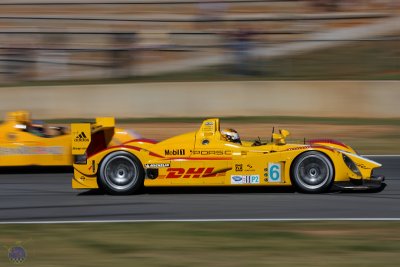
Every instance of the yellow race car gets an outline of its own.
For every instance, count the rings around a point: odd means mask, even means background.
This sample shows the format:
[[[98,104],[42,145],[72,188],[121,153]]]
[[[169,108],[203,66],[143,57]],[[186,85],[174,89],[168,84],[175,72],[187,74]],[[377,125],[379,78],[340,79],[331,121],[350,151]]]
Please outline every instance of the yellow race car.
[[[271,143],[241,141],[237,132],[231,129],[220,131],[220,121],[216,118],[208,119],[203,122],[199,130],[170,138],[161,142],[145,139],[132,140],[116,146],[108,145],[113,136],[114,122],[113,118],[98,118],[96,124],[83,123],[79,124],[72,124],[72,153],[74,157],[74,176],[72,180],[72,187],[78,189],[101,188],[111,194],[126,194],[137,193],[143,185],[148,187],[153,186],[295,186],[299,191],[309,193],[320,193],[330,190],[334,185],[350,189],[364,189],[380,187],[384,180],[384,176],[374,177],[372,171],[382,165],[357,154],[351,147],[333,140],[311,140],[302,144],[290,144],[285,141],[289,133],[286,129],[272,135]]]
[[[29,112],[25,111],[15,111],[7,113],[6,119],[0,126],[0,166],[29,166],[33,165],[42,166],[72,166],[73,160],[71,152],[71,137],[67,128],[59,126],[49,126],[40,121],[35,121],[31,120]],[[116,129],[113,132],[113,137],[108,145],[116,145],[139,137],[135,133],[121,129]]]

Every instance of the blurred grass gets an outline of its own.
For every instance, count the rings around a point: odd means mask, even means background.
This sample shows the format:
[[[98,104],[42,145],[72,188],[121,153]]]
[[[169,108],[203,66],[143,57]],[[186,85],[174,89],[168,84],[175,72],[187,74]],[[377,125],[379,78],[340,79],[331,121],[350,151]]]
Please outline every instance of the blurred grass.
[[[105,84],[128,83],[165,82],[216,81],[246,81],[250,79],[255,81],[260,80],[400,80],[400,32],[389,36],[388,40],[369,40],[349,42],[332,48],[317,50],[306,53],[270,59],[253,59],[248,62],[248,68],[245,74],[238,74],[233,72],[234,66],[230,64],[217,65],[188,71],[181,71],[157,75],[141,76],[134,76],[123,78],[107,78],[43,81],[23,81],[7,83],[0,86],[43,86],[66,85]]]
[[[400,222],[331,222],[236,222],[128,223],[65,224],[53,225],[0,225],[1,239],[2,245],[10,247],[20,241],[28,253],[28,258],[23,265],[28,266],[175,266],[307,266],[400,266]],[[0,266],[11,266],[7,258],[7,253],[0,255]]]
[[[309,53],[296,55],[279,59],[275,59],[266,63],[265,67],[270,77],[275,77],[279,79],[308,80],[308,79],[317,80],[400,80],[400,43],[399,34],[396,34],[394,40],[384,41],[366,41],[350,43],[332,48],[316,51]]]

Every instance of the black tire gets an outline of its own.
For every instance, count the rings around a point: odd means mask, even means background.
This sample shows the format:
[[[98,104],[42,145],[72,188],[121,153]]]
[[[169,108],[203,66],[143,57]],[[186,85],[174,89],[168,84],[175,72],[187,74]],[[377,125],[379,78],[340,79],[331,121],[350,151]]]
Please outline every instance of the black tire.
[[[314,151],[310,151],[302,154],[297,157],[294,162],[291,169],[291,180],[294,186],[300,191],[306,193],[322,193],[330,190],[333,184],[334,178],[334,168],[332,163],[330,159],[324,154],[320,152]]]
[[[145,174],[142,165],[138,159],[133,155],[127,152],[122,151],[118,151],[108,154],[103,160],[100,166],[98,180],[99,180],[99,184],[103,190],[110,194],[117,195],[121,195],[132,194],[136,193],[143,187]]]

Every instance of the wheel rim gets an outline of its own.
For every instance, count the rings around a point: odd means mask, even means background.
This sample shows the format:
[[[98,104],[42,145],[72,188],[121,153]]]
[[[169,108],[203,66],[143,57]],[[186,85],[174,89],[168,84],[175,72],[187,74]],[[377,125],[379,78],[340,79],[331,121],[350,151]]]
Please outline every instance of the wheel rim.
[[[124,190],[130,187],[135,184],[138,179],[138,169],[136,165],[133,160],[128,157],[124,156],[116,156],[107,162],[104,169],[104,177],[106,182],[113,188],[117,190]]]
[[[329,181],[332,171],[329,162],[324,158],[320,156],[316,155],[310,155],[301,159],[301,160],[297,165],[296,171],[295,176],[296,174],[296,180],[304,187],[308,189],[318,189],[324,185]]]

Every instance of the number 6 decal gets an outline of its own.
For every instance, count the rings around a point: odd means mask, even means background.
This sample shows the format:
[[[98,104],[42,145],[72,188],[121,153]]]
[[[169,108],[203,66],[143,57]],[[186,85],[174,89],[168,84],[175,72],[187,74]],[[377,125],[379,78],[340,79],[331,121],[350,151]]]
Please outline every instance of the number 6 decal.
[[[269,182],[281,182],[281,164],[279,163],[268,163],[268,170]]]

